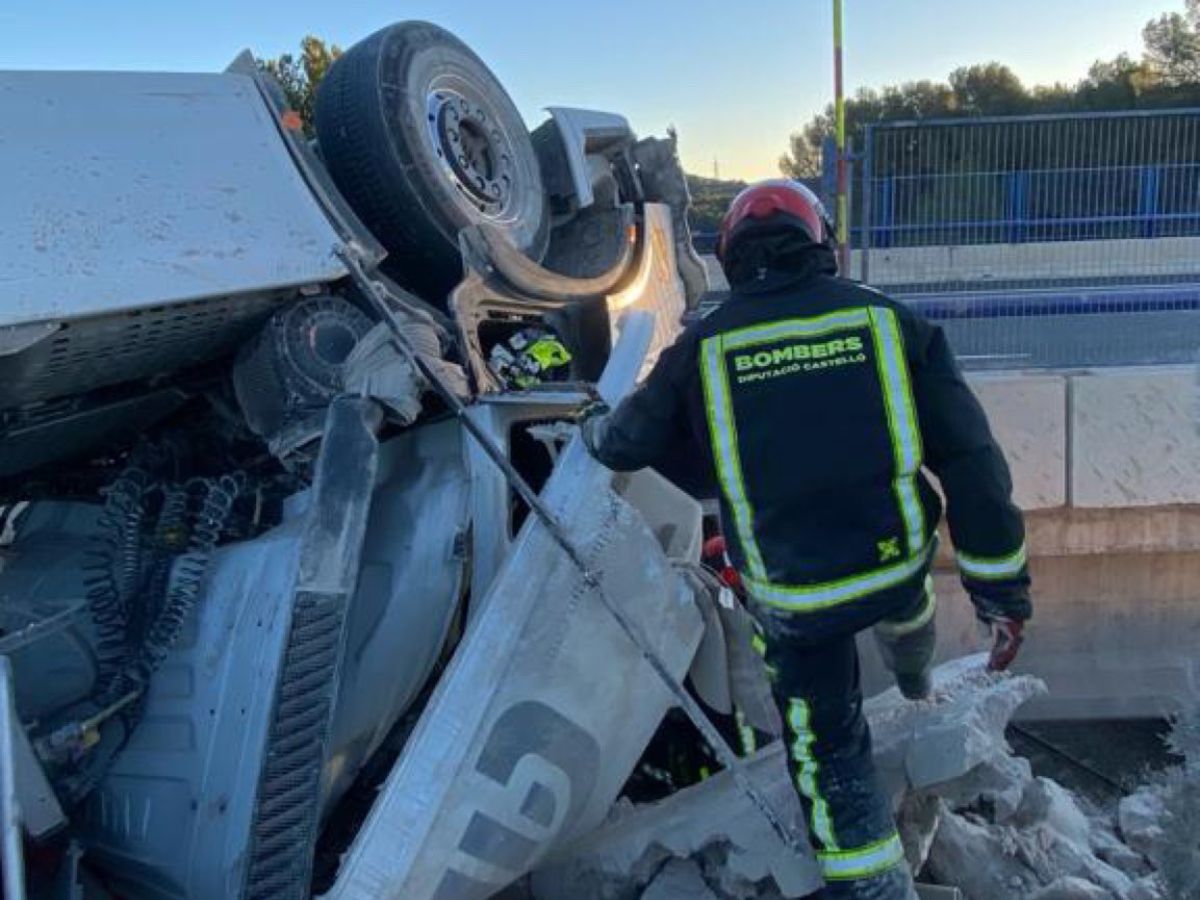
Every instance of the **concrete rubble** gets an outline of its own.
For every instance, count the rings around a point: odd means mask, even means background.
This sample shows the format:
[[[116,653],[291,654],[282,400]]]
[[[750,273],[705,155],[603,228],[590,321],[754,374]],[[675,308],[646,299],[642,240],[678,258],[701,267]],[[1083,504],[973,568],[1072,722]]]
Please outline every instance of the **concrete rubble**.
[[[666,863],[642,895],[642,900],[685,900],[690,897],[696,900],[716,900],[716,895],[708,888],[699,865],[695,862],[690,860],[672,859]]]
[[[699,784],[681,791],[658,803],[639,807],[618,804],[606,824],[532,874],[532,891],[536,900],[635,900],[646,897],[667,863],[682,859],[692,860],[704,874],[706,884],[719,898],[800,897],[819,889],[821,883],[815,859],[796,857],[785,850],[781,841],[727,773],[720,773]],[[785,767],[782,744],[776,742],[754,756],[745,767],[746,773],[772,802],[780,814],[802,831],[801,811]]]
[[[1161,824],[1165,810],[1163,798],[1158,790],[1151,786],[1146,786],[1121,800],[1118,807],[1117,820],[1124,842],[1139,853],[1149,854],[1163,836]]]
[[[894,800],[900,832],[910,866],[922,880],[961,889],[964,900],[1166,900],[1146,856],[1162,813],[1149,790],[1126,798],[1117,817],[1090,810],[1063,785],[1033,775],[1028,761],[1014,756],[1004,740],[1005,726],[1022,703],[1046,691],[1038,678],[987,674],[979,655],[949,662],[935,670],[933,697],[911,704],[892,689],[866,701],[879,771]],[[604,826],[542,865],[529,882],[535,900],[673,900],[697,896],[706,900],[748,900],[805,897],[820,889],[815,860],[791,856],[728,775],[721,773],[653,805],[617,804]],[[746,771],[800,830],[804,823],[785,771],[782,744],[775,742],[748,761]]]
[[[1113,895],[1105,889],[1083,879],[1074,877],[1065,877],[1056,880],[1033,894],[1031,900],[1111,900]]]

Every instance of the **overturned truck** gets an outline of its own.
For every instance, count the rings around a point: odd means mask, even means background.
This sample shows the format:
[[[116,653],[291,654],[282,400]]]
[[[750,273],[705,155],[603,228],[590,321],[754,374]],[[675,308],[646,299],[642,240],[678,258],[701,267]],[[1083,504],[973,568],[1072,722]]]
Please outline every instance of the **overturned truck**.
[[[167,898],[486,898],[603,819],[672,701],[568,559],[428,382],[434,372],[555,513],[608,590],[677,677],[686,674],[704,633],[700,506],[653,472],[617,477],[595,464],[565,427],[594,384],[612,401],[635,386],[706,286],[686,230],[687,187],[670,142],[638,139],[621,116],[559,107],[531,134],[486,66],[457,39],[431,24],[403,22],[365,39],[335,62],[318,94],[311,136],[249,53],[220,74],[0,72],[5,201],[0,211],[0,499],[4,513],[0,600],[4,786],[5,876],[35,896]],[[532,332],[564,348],[555,376],[514,387],[494,362]]]

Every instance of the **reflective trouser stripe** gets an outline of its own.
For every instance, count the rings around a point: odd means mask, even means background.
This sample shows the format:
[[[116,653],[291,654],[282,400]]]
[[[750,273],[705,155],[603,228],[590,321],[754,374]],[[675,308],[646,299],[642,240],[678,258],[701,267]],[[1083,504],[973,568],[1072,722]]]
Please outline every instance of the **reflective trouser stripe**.
[[[898,834],[894,833],[882,840],[857,849],[817,853],[823,876],[827,880],[849,880],[866,878],[883,873],[902,862],[904,858],[903,847]]]
[[[970,577],[985,580],[995,580],[1016,577],[1021,574],[1027,563],[1026,547],[1023,543],[1017,550],[1006,556],[989,558],[972,556],[961,552],[956,553],[960,572]]]
[[[797,788],[811,803],[811,824],[814,835],[826,850],[837,851],[838,847],[828,804],[820,792],[818,781],[819,764],[813,755],[811,748],[816,736],[810,729],[811,713],[807,702],[800,698],[791,698],[788,707],[788,722],[794,737],[791,749],[792,758],[797,764]]]
[[[876,362],[884,397],[896,471],[893,487],[905,526],[908,554],[914,554],[926,543],[924,511],[919,498],[915,476],[921,464],[922,452],[920,433],[917,421],[901,334],[893,310],[871,307],[869,313],[876,352]]]
[[[753,754],[757,749],[757,740],[754,729],[748,724],[742,711],[738,708],[735,712],[735,719],[738,731],[743,756],[748,756]]]
[[[751,645],[753,650],[760,656],[765,657],[767,646],[765,639],[762,635],[756,633],[751,638]]]
[[[926,625],[936,613],[937,603],[932,576],[926,576],[923,592],[924,600],[919,611],[909,619],[900,621],[883,620],[875,626],[875,631],[885,638],[898,638],[914,632]]]

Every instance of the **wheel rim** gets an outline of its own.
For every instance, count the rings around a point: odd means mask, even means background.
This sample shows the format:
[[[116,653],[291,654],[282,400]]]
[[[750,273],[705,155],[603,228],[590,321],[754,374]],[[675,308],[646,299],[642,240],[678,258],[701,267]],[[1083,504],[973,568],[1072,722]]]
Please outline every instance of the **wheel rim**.
[[[435,85],[426,94],[426,118],[429,140],[443,173],[461,196],[480,216],[490,220],[503,220],[511,217],[515,196],[514,152],[508,136],[495,115],[484,105],[457,86]]]

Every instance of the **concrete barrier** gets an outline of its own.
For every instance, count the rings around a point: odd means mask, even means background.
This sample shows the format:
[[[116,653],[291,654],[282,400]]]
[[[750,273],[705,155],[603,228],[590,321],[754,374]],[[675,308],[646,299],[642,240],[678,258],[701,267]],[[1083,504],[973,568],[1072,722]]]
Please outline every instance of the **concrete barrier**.
[[[986,411],[1012,468],[1017,502],[1025,511],[1065,507],[1106,509],[1200,503],[1200,428],[1197,424],[1197,376],[1195,368],[1163,366],[1100,370],[1068,375],[1028,375],[1013,373],[971,376],[970,381]]]
[[[988,414],[996,438],[1003,446],[1013,474],[1015,500],[1023,509],[1030,510],[1059,507],[1067,504],[1067,439],[1068,433],[1067,378],[1055,375],[1020,375],[1004,374],[974,376],[969,381]]]
[[[1099,372],[1071,377],[1071,502],[1078,507],[1124,507],[1200,503],[1200,435],[1195,414],[1196,374],[1193,367],[1152,367]]]

